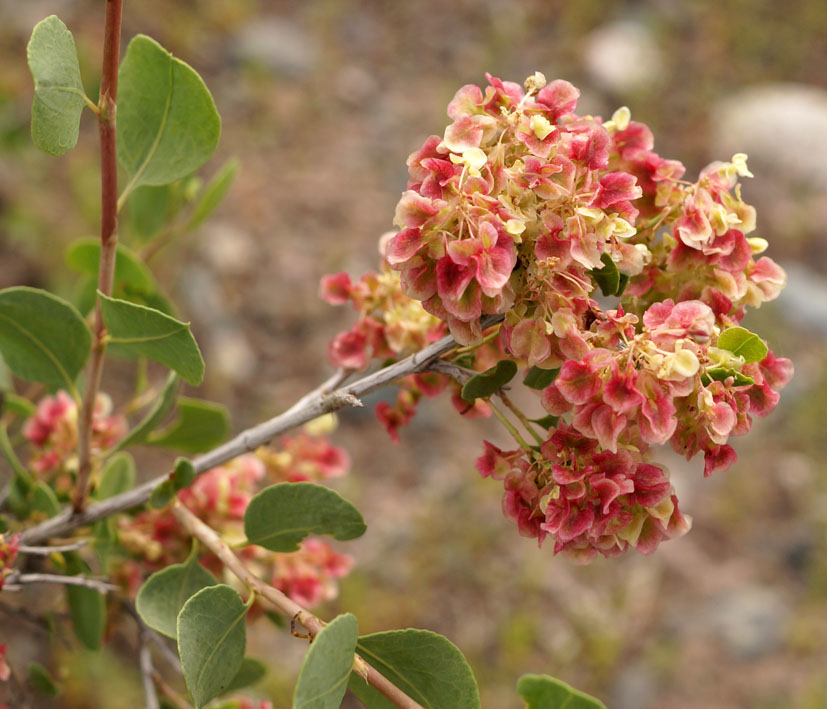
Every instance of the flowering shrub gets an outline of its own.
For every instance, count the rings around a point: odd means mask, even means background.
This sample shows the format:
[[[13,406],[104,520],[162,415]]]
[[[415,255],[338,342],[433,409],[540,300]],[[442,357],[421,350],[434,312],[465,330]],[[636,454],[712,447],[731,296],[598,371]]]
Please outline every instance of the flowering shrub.
[[[525,536],[554,539],[554,548],[587,562],[598,553],[611,557],[631,547],[648,554],[664,539],[687,532],[691,521],[680,513],[666,470],[650,462],[650,448],[668,443],[688,459],[703,451],[705,476],[730,467],[737,458],[728,437],[749,432],[752,417],[770,414],[793,371],[789,360],[775,357],[758,337],[738,326],[747,308],[776,298],[787,277],[764,252],[766,240],[748,236],[755,228],[755,210],[741,200],[737,177],[751,176],[743,154],[705,167],[696,183],[683,182],[684,166],[654,153],[652,132],[622,107],[607,121],[575,113],[579,90],[564,80],[549,82],[538,72],[520,85],[489,76],[485,90],[471,84],[459,90],[447,108],[451,122],[442,136],[431,136],[408,160],[410,181],[396,209],[397,234],[382,237],[383,278],[370,274],[353,287],[344,273],[323,278],[322,293],[334,305],[351,298],[361,317],[355,329],[334,338],[330,358],[342,367],[361,368],[373,357],[400,356],[423,345],[422,326],[431,314],[472,354],[485,341],[482,315],[499,316],[504,321],[490,330],[498,337],[500,356],[554,380],[542,389],[541,404],[552,418],[535,445],[504,452],[489,443],[476,465],[482,475],[504,481],[503,509]],[[376,413],[396,441],[399,427],[412,418],[421,390],[411,381],[402,386],[396,408],[381,403]],[[392,307],[394,318],[384,320],[378,304],[399,303],[403,294],[421,302],[421,309]],[[476,370],[490,365],[490,346],[472,359]],[[388,267],[401,272],[398,283],[389,277]]]
[[[464,86],[447,107],[451,123],[408,158],[410,180],[395,212],[396,231],[380,238],[380,268],[354,281],[344,272],[322,278],[321,293],[333,305],[352,304],[359,317],[328,349],[338,373],[282,414],[230,438],[227,410],[215,403],[178,395],[181,381],[197,387],[204,378],[204,361],[188,324],[177,319],[145,263],[169,238],[199,225],[227,192],[236,170],[229,162],[204,189],[189,213],[136,252],[118,243],[117,213],[141,185],[194,197],[200,186],[190,178],[215,150],[221,124],[212,97],[197,73],[146,36],[134,37],[120,62],[121,0],[107,1],[101,91],[96,104],[84,92],[72,34],[55,15],[36,25],[27,50],[34,86],[31,135],[41,149],[58,156],[74,146],[84,108],[96,114],[101,143],[101,240],[73,243],[67,259],[85,275],[76,304],[23,285],[0,291],[0,354],[15,379],[35,382],[28,398],[17,394],[14,381],[0,400],[0,449],[13,470],[0,537],[0,591],[18,591],[35,582],[65,585],[68,614],[79,643],[94,652],[108,642],[107,625],[124,608],[131,614],[147,706],[187,704],[156,669],[150,644],[175,643],[189,700],[199,708],[264,676],[264,664],[245,655],[247,623],[272,608],[289,620],[292,634],[312,641],[294,690],[294,707],[338,707],[347,687],[368,706],[479,708],[477,683],[461,652],[441,635],[415,629],[360,635],[356,616],[344,612],[327,624],[307,610],[333,598],[355,562],[322,537],[345,542],[365,533],[366,523],[352,503],[321,483],[349,471],[349,454],[327,440],[336,408],[361,405],[360,396],[398,382],[397,401],[377,404],[376,415],[395,441],[424,399],[446,393],[464,418],[496,416],[515,442],[507,451],[486,441],[475,466],[481,475],[503,482],[503,510],[523,534],[583,562],[635,548],[645,554],[690,528],[655,448],[668,443],[688,459],[703,452],[705,476],[729,468],[736,459],[728,438],[749,432],[753,416],[769,415],[792,374],[792,363],[771,353],[762,339],[740,326],[745,310],[777,297],[786,275],[764,252],[768,242],[754,235],[755,211],[741,199],[737,178],[750,176],[744,154],[706,167],[694,184],[683,180],[684,167],[653,152],[653,134],[622,107],[608,120],[576,114],[578,89],[535,73],[522,86],[490,77],[487,87]],[[546,694],[597,708],[603,704],[546,675],[523,675],[516,689],[531,708]],[[99,390],[108,353],[138,360],[135,392],[116,402]],[[136,445],[182,453],[148,482],[137,483]],[[508,385],[520,369],[541,417],[530,418],[511,397]],[[28,684],[53,697],[60,689],[44,666],[31,664]],[[147,381],[147,359],[172,370],[164,384]],[[266,709],[270,702],[237,697],[217,706]],[[0,647],[0,683],[15,675],[4,642]],[[129,181],[118,194],[119,165]]]

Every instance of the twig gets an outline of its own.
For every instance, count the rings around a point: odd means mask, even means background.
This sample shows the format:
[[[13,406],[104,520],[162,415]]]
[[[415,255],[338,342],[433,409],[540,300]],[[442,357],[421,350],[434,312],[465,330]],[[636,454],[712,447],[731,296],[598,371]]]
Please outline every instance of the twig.
[[[145,703],[146,709],[158,709],[160,707],[153,680],[154,669],[150,651],[144,629],[141,627],[139,633],[139,640],[140,644],[139,655],[139,664],[142,683],[145,695]]]
[[[188,702],[166,682],[157,670],[152,670],[152,678],[167,700],[178,709],[192,709],[192,705]]]
[[[44,555],[48,555],[52,553],[58,553],[76,551],[84,547],[88,542],[84,539],[69,544],[52,546],[30,546],[20,545],[17,551],[21,554]]]
[[[196,474],[201,474],[246,452],[253,451],[276,436],[325,414],[336,410],[371,392],[408,375],[425,370],[436,359],[456,346],[452,337],[448,336],[403,360],[365,376],[349,384],[332,389],[344,374],[338,372],[316,389],[304,396],[285,412],[267,421],[242,432],[231,440],[192,461]],[[169,471],[124,493],[110,497],[77,513],[67,509],[46,521],[21,533],[21,543],[34,544],[55,536],[63,536],[73,530],[109,516],[144,504],[150,497],[152,490],[168,478]]]
[[[504,390],[500,390],[497,395],[503,403],[518,419],[522,424],[524,428],[534,439],[538,445],[542,445],[546,440],[540,436],[531,424],[531,422],[520,409],[518,406],[516,406],[508,395]]]
[[[324,627],[324,623],[280,591],[262,581],[252,573],[219,536],[216,532],[194,515],[187,507],[176,500],[171,504],[171,509],[176,518],[189,533],[215,554],[225,567],[257,594],[271,603],[285,616],[298,622],[307,629],[311,637],[315,637]],[[356,661],[366,681],[401,709],[424,709],[421,705],[414,701],[380,673],[356,654]]]
[[[117,199],[116,118],[116,104],[122,7],[122,0],[106,0],[103,61],[99,101],[99,132],[101,151],[101,235],[98,290],[108,296],[112,294],[118,236],[117,227]],[[101,376],[106,345],[106,332],[99,297],[96,301],[95,314],[94,339],[78,426],[78,472],[72,504],[76,512],[82,511],[85,505],[91,466],[91,441],[94,412]]]
[[[438,360],[431,364],[430,370],[449,376],[459,383],[463,384],[478,373],[450,362]],[[528,451],[532,449],[515,427],[490,399],[488,403],[493,413],[508,431],[520,447]],[[501,390],[498,395],[505,405],[514,411],[513,406]],[[533,429],[528,428],[529,432],[541,443]],[[526,420],[520,413],[516,415],[521,421]]]
[[[173,652],[167,643],[165,637],[160,635],[158,632],[148,627],[138,613],[133,602],[125,598],[120,598],[119,600],[122,606],[133,619],[143,636],[152,642],[160,652],[164,659],[168,663],[180,674],[182,674],[181,664],[178,655]]]
[[[104,594],[110,591],[117,591],[118,587],[102,580],[90,578],[80,575],[64,575],[40,573],[23,574],[13,573],[7,577],[7,581],[2,590],[16,591],[20,589],[23,585],[41,583],[46,583],[86,587]]]

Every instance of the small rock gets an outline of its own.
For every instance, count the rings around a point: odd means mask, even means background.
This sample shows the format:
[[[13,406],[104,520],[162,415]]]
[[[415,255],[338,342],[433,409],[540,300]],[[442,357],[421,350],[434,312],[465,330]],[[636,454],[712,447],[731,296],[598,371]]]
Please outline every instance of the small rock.
[[[709,620],[715,633],[720,637],[733,653],[744,659],[752,659],[775,651],[779,646],[783,626],[789,613],[789,607],[778,594],[769,589],[756,586],[745,586],[715,598],[709,611]]]
[[[303,76],[312,70],[318,61],[318,53],[315,40],[299,26],[294,23],[278,18],[259,17],[241,29],[236,39],[235,54],[238,59],[265,67],[274,73],[292,76]]]
[[[639,22],[624,20],[601,26],[586,37],[584,47],[584,60],[587,68],[595,82],[605,89],[620,93],[650,85],[660,77],[660,52],[647,28]]]
[[[819,87],[790,83],[780,83],[752,87],[738,92],[721,101],[713,108],[712,121],[716,154],[728,156],[736,152],[749,153],[750,160],[772,168],[774,179],[780,174],[794,180],[814,180],[822,190],[827,188],[827,162],[823,159],[827,148],[827,91]]]

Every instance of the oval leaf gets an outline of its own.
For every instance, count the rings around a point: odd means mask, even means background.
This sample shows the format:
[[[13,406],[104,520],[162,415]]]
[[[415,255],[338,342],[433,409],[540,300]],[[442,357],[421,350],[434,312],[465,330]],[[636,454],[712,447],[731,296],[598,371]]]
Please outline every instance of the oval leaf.
[[[140,422],[118,444],[115,450],[119,450],[132,445],[137,445],[146,441],[148,437],[164,420],[174,407],[179,385],[178,375],[171,371],[164,387],[152,408]]]
[[[760,362],[765,358],[768,352],[767,346],[757,335],[742,327],[732,327],[723,331],[718,338],[717,346],[722,349],[728,350],[737,356],[743,357],[746,363]]]
[[[213,99],[200,76],[187,64],[175,58],[155,41],[144,35],[138,35],[130,42],[119,71],[117,138],[118,159],[131,178],[126,192],[139,185],[163,185],[189,174],[201,166],[215,150],[220,132],[221,124]]]
[[[526,703],[526,709],[548,709],[552,707],[556,709],[607,709],[601,701],[574,688],[562,681],[547,675],[525,674],[517,681],[517,691]]]
[[[132,456],[126,453],[119,453],[108,460],[101,474],[100,480],[94,494],[95,499],[105,499],[129,490],[135,485],[136,471],[135,464]]]
[[[172,306],[161,292],[160,288],[152,274],[136,254],[121,244],[117,244],[116,261],[113,285],[113,296],[155,308],[169,315],[173,314]],[[100,242],[96,239],[81,239],[70,244],[66,251],[66,262],[69,267],[88,276],[90,284],[97,284],[100,256]],[[93,305],[95,290],[93,286],[81,292],[79,306]]]
[[[78,311],[67,302],[45,291],[26,287],[14,287],[0,291],[0,350],[6,363],[15,375],[25,380],[41,382],[53,391],[62,387],[74,393],[74,382],[87,360],[91,344],[91,332]]]
[[[226,195],[235,179],[239,168],[239,162],[235,159],[228,160],[207,185],[199,201],[193,209],[187,228],[194,229],[204,222],[207,218],[219,205]]]
[[[470,378],[462,387],[461,396],[465,401],[472,401],[478,398],[488,398],[510,381],[517,374],[517,364],[511,360],[502,360],[493,367]]]
[[[74,39],[67,27],[57,16],[53,15],[41,21],[35,26],[27,47],[28,62],[34,81],[34,97],[31,113],[31,132],[34,143],[42,150],[53,155],[61,155],[75,146],[78,138],[80,117],[87,100],[82,83]]]
[[[30,686],[37,692],[45,696],[53,698],[59,696],[59,690],[47,669],[39,663],[35,662],[31,662],[28,667],[28,681]]]
[[[105,597],[92,588],[66,585],[66,592],[70,615],[75,634],[83,646],[90,650],[96,650],[100,649],[105,628]]]
[[[448,706],[454,709],[479,709],[480,703],[478,688],[471,669],[460,651],[444,637],[429,631],[413,629],[377,633],[361,637],[357,644],[357,652],[370,664],[409,696],[427,709],[441,709]],[[348,686],[368,709],[391,709],[394,705],[356,674],[352,672]]]
[[[204,362],[188,323],[183,323],[157,310],[106,296],[99,291],[103,318],[109,337],[109,347],[112,354],[130,357],[143,356],[163,364],[179,374],[185,381],[193,385],[201,384],[204,373]]]
[[[217,585],[200,590],[183,605],[177,620],[177,634],[179,653],[186,683],[196,707],[202,707],[229,686],[241,668],[246,644],[246,633],[245,618],[248,610],[235,590],[225,585]]]
[[[152,186],[146,185],[135,189],[130,195],[128,215],[131,227],[130,234],[134,234],[141,240],[145,240],[155,235],[174,217],[179,205],[180,200],[176,199],[178,191],[178,183],[158,186]]]
[[[244,527],[248,542],[277,552],[289,552],[298,550],[300,541],[310,534],[328,534],[339,540],[348,540],[361,536],[366,528],[363,518],[353,505],[336,492],[319,485],[303,482],[281,483],[268,487],[253,497],[244,514]]]
[[[322,629],[314,639],[303,662],[294,693],[293,709],[339,709],[348,685],[348,679],[353,666],[355,649],[358,637],[358,625],[356,617],[348,612],[337,617]]]
[[[37,483],[32,492],[31,503],[31,509],[44,514],[48,519],[60,513],[60,503],[55,493],[49,485],[42,481]]]
[[[604,296],[613,296],[618,295],[622,292],[621,285],[621,275],[616,264],[609,254],[605,253],[600,257],[604,267],[590,271],[590,273],[599,287]],[[625,288],[625,281],[623,285]]]
[[[258,659],[251,657],[244,657],[240,669],[229,685],[221,694],[225,694],[254,685],[266,675],[267,669],[266,665]]]
[[[185,563],[172,565],[151,575],[141,587],[136,598],[136,609],[147,626],[171,638],[176,638],[178,615],[188,599],[203,588],[217,585],[217,581],[212,574],[198,563],[196,549],[194,548]]]
[[[560,369],[542,369],[536,366],[530,368],[523,381],[524,385],[530,388],[541,390],[549,386],[556,378]]]
[[[222,405],[198,399],[181,397],[178,402],[178,418],[166,428],[148,436],[146,440],[148,444],[174,449],[183,452],[193,454],[208,451],[224,441],[230,432],[229,414],[227,408]]]

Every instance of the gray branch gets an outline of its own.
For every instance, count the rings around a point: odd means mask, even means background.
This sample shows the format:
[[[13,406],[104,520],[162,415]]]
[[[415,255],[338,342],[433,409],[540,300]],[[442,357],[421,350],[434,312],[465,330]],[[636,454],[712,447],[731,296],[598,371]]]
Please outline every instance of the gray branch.
[[[68,575],[37,573],[24,574],[18,573],[13,573],[8,578],[3,590],[12,591],[20,590],[24,585],[40,583],[47,583],[65,585],[80,586],[92,589],[100,593],[104,594],[110,591],[117,591],[118,587],[102,580],[78,575],[74,576]]]
[[[455,340],[449,335],[418,352],[398,362],[363,377],[349,384],[342,385],[343,376],[340,371],[319,387],[303,397],[284,413],[244,431],[229,441],[192,460],[196,474],[201,474],[247,452],[253,451],[276,436],[344,406],[361,406],[360,398],[369,393],[408,375],[427,370],[432,362],[456,346]],[[54,517],[21,533],[21,543],[32,545],[56,536],[64,536],[72,530],[120,512],[143,505],[149,498],[153,489],[168,479],[170,473],[164,473],[128,491],[91,505],[78,514],[67,508]],[[502,316],[484,319],[483,328],[500,321]]]

